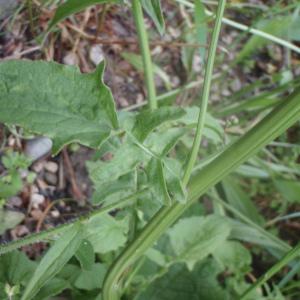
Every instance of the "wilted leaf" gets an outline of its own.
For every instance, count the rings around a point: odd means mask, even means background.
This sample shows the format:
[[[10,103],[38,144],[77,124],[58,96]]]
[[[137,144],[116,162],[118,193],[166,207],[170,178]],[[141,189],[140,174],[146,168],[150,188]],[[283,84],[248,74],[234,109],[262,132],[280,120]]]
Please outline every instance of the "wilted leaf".
[[[90,147],[98,147],[110,134],[111,129],[118,126],[117,117],[111,92],[104,84],[102,80],[104,69],[104,63],[100,64],[94,73],[86,74],[81,74],[78,68],[58,64],[53,62],[31,61],[19,60],[21,61],[5,61],[0,64],[0,121],[8,124],[19,125],[35,133],[46,135],[53,139],[53,152],[57,153],[64,145],[75,141]]]
[[[193,217],[179,220],[179,222],[172,227],[168,232],[172,246],[176,255],[176,260],[178,261],[185,262],[191,271],[196,263],[214,252],[218,247],[222,247],[222,245],[229,235],[230,233],[230,226],[226,219],[222,217],[213,215],[206,217]]]

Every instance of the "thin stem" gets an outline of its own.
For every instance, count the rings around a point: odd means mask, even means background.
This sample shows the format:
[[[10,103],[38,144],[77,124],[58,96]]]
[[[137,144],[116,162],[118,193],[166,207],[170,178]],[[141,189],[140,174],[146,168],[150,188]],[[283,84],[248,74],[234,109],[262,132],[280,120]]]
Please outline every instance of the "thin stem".
[[[143,61],[145,78],[148,94],[149,105],[150,109],[156,109],[157,107],[156,92],[154,80],[154,76],[153,67],[147,33],[144,21],[142,8],[141,5],[140,0],[132,0],[132,10],[134,18],[136,25]]]
[[[21,239],[5,244],[0,244],[0,255],[7,253],[22,247],[28,245],[42,241],[46,240],[58,234],[59,234],[67,228],[77,223],[84,222],[88,220],[92,217],[101,215],[109,212],[113,210],[127,206],[133,203],[136,199],[144,194],[146,190],[141,191],[137,193],[110,205],[109,205],[95,209],[88,213],[74,220],[69,223],[66,223],[48,230],[33,234]]]
[[[272,277],[291,261],[300,255],[300,242],[296,247],[291,250],[272,267],[262,276],[257,280],[255,284],[254,284],[248,289],[246,291],[241,297],[240,300],[246,299],[247,295],[248,296],[255,290],[259,287],[264,284]]]
[[[196,131],[190,156],[186,166],[185,171],[183,178],[183,186],[187,185],[191,175],[194,165],[196,161],[200,146],[205,122],[206,115],[212,79],[213,69],[215,58],[218,40],[221,28],[222,22],[222,18],[225,10],[226,0],[220,0],[217,11],[215,24],[212,35],[211,41],[205,73],[204,80],[203,90],[201,98],[200,109]]]
[[[257,124],[246,134],[231,145],[214,160],[200,170],[200,172],[193,177],[188,186],[188,200],[185,205],[176,203],[169,207],[164,207],[154,216],[137,237],[123,252],[115,262],[108,273],[104,283],[102,296],[104,300],[114,300],[119,299],[119,294],[121,290],[121,278],[127,268],[141,257],[149,247],[151,247],[157,240],[182,214],[189,206],[216,184],[255,154],[270,142],[283,133],[287,129],[300,119],[300,89],[298,89],[283,103],[276,107],[270,114]]]

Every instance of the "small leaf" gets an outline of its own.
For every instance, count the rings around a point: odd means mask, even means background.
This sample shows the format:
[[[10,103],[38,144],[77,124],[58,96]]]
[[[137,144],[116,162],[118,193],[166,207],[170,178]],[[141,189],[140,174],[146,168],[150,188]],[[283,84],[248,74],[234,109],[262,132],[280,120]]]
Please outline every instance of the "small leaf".
[[[22,283],[25,284],[31,277],[34,270],[36,266],[36,263],[30,260],[23,252],[17,251],[12,251],[14,252],[7,253],[1,256],[0,257],[0,282],[7,282],[11,285],[17,285]]]
[[[23,294],[21,300],[27,300],[32,299],[43,286],[59,272],[75,253],[79,247],[82,241],[83,233],[83,228],[81,224],[77,223],[66,230],[58,240],[54,244],[42,259],[40,263],[32,276],[31,280],[29,281]]]
[[[246,270],[246,273],[250,267],[252,260],[250,252],[244,247],[241,243],[233,241],[226,241],[221,245],[223,246],[218,248],[214,251],[213,255],[216,260],[221,263],[224,268],[227,267],[230,271],[243,274]]]
[[[14,228],[17,225],[22,222],[25,217],[23,213],[18,212],[14,211],[5,210],[1,208],[0,209],[0,235],[2,235],[6,230]]]
[[[136,137],[138,141],[143,142],[147,137],[155,128],[168,121],[176,120],[184,116],[185,114],[184,110],[180,108],[176,107],[163,107],[153,111],[147,110],[140,113],[136,118],[135,124],[132,133]]]
[[[255,205],[252,201],[251,199],[246,192],[244,192],[233,177],[228,177],[224,179],[223,178],[222,184],[226,197],[227,201],[235,208],[243,214],[253,221],[258,224],[263,224],[263,219],[262,217],[257,210],[256,206]]]
[[[44,300],[49,299],[49,297],[55,296],[59,294],[64,290],[70,287],[70,283],[68,281],[58,278],[53,278],[44,286],[41,289],[38,293],[34,298],[34,300]]]
[[[97,263],[92,266],[91,270],[86,270],[81,272],[79,276],[76,280],[74,284],[78,289],[87,290],[100,289],[102,286],[105,275],[107,271],[107,269],[103,264]]]
[[[160,0],[141,0],[142,5],[145,10],[149,16],[150,16],[154,23],[160,35],[163,35],[165,30],[165,24],[163,15],[161,7],[161,3]]]
[[[20,175],[19,175],[18,171],[12,171],[10,174],[10,181],[8,182],[7,183],[4,177],[0,178],[0,199],[3,198],[8,198],[13,196],[17,194],[20,192],[23,186],[22,180]],[[0,222],[1,224],[1,220]]]
[[[124,52],[120,54],[122,55],[122,57],[135,67],[138,71],[142,72],[144,70],[142,56],[132,53]],[[165,86],[168,90],[170,90],[172,85],[168,74],[160,67],[157,65],[153,63],[152,62],[153,67],[153,71],[156,76],[160,77],[163,82],[164,82]],[[148,0],[146,1],[150,1],[152,0]]]
[[[168,193],[168,190],[164,174],[164,170],[163,167],[162,162],[160,159],[152,158],[149,163],[146,170],[148,177],[148,182],[151,190],[153,194],[154,199],[162,204],[167,205],[171,205],[172,201]]]
[[[298,181],[278,179],[279,180],[275,180],[274,183],[279,192],[281,193],[282,197],[291,203],[300,203],[300,184]]]
[[[127,242],[128,223],[128,219],[119,220],[107,214],[106,215],[96,216],[90,219],[86,226],[87,232],[86,238],[92,243],[95,253],[105,253],[116,250],[123,246]]]
[[[198,41],[200,45],[206,45],[207,41],[207,34],[208,32],[206,23],[206,19],[205,8],[201,0],[195,0],[195,7],[194,11],[195,19],[196,30],[197,30]],[[200,47],[199,49],[201,58],[202,58],[203,63],[205,60],[206,48],[204,47]]]
[[[218,247],[222,247],[222,245],[229,235],[230,233],[230,227],[225,218],[213,215],[206,217],[193,217],[185,219],[181,219],[178,223],[169,230],[168,234],[173,248],[177,257],[175,259],[179,261],[185,262],[191,271],[196,263],[214,252]]]
[[[100,64],[95,72],[90,74],[81,74],[78,68],[58,64],[53,62],[31,61],[19,60],[21,61],[7,61],[0,63],[0,121],[12,125],[19,125],[35,133],[45,135],[53,139],[53,152],[57,153],[64,145],[75,141],[87,146],[97,148],[109,137],[112,128],[118,127],[118,122],[112,95],[110,91],[103,83],[104,62]]]
[[[183,135],[187,133],[187,129],[185,128],[170,128],[168,129],[163,131],[155,132],[151,133],[147,138],[145,142],[145,146],[155,153],[161,157],[166,156],[172,148],[176,145],[178,141]]]
[[[165,167],[165,173],[167,184],[169,194],[173,200],[183,203],[186,203],[187,197],[187,192],[181,180],[180,174],[182,169],[180,164],[176,159],[167,157],[163,159],[163,160]]]
[[[84,0],[86,1],[78,0],[67,0],[66,2],[59,6],[50,24],[49,25],[48,31],[52,29],[55,25],[64,19],[73,14],[81,11],[88,7],[96,4],[111,3],[116,3],[120,1],[114,0]]]
[[[134,144],[130,142],[125,142],[115,151],[111,153],[113,157],[110,161],[102,162],[104,161],[88,162],[87,165],[90,176],[97,187],[107,182],[111,182],[128,173],[133,170],[138,164],[140,162],[144,160],[145,154],[139,147]]]
[[[76,257],[79,261],[81,265],[82,269],[87,270],[91,270],[94,264],[95,260],[95,256],[93,247],[91,243],[87,240],[83,240],[79,248],[76,252]]]

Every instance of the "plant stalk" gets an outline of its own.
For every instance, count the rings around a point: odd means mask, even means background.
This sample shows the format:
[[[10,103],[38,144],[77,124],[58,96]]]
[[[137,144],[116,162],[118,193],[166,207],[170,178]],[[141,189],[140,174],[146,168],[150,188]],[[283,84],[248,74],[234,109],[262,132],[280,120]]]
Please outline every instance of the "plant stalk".
[[[145,227],[137,237],[123,252],[115,262],[109,272],[105,280],[103,288],[103,300],[118,300],[122,290],[121,285],[121,278],[127,268],[139,259],[177,219],[189,206],[197,200],[212,187],[250,158],[266,145],[284,132],[297,121],[300,119],[300,89],[297,89],[294,93],[278,106],[261,121],[248,132],[229,147],[210,163],[201,169],[191,180],[188,186],[188,200],[185,205],[176,203],[169,207],[162,208]]]
[[[183,178],[183,185],[186,186],[189,181],[194,165],[196,161],[200,146],[204,128],[208,104],[213,72],[213,68],[216,54],[218,40],[221,28],[222,22],[222,18],[225,10],[226,0],[220,0],[218,6],[216,15],[216,19],[213,31],[210,45],[208,55],[207,65],[206,66],[204,80],[202,95],[201,96],[200,109],[195,136],[190,156],[186,166],[185,171]]]
[[[143,12],[140,0],[132,0],[132,10],[137,30],[139,42],[140,47],[143,61],[144,69],[144,73],[147,90],[148,93],[149,107],[153,110],[157,108],[156,90],[155,85],[154,78],[153,65],[152,63],[148,37],[144,21]]]

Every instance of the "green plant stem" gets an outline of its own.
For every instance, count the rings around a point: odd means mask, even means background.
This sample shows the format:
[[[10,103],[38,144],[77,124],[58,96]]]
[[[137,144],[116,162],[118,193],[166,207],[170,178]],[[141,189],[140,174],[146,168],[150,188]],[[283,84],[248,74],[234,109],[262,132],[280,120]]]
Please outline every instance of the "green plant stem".
[[[213,69],[216,53],[218,40],[221,28],[222,22],[222,18],[225,10],[226,0],[220,0],[218,6],[216,17],[215,25],[213,31],[210,45],[208,55],[207,65],[206,66],[204,80],[203,89],[201,97],[200,110],[197,125],[196,132],[190,156],[186,166],[185,171],[183,178],[183,185],[186,186],[190,178],[195,162],[196,162],[203,133],[203,132],[208,104],[211,85],[212,79]]]
[[[143,15],[142,7],[140,1],[141,0],[132,0],[132,10],[137,30],[139,42],[140,47],[143,60],[145,79],[148,95],[149,105],[150,109],[156,109],[157,107],[156,91],[154,79],[153,65],[152,63],[150,49],[149,45],[147,32],[145,26]]]
[[[248,289],[246,291],[240,298],[240,300],[244,299],[260,286],[264,284],[273,276],[278,272],[286,265],[295,258],[300,255],[300,242],[296,247],[291,250],[272,267],[262,276],[257,280],[255,284],[254,284]]]
[[[33,234],[21,239],[5,244],[0,244],[0,255],[7,253],[27,245],[46,240],[60,233],[69,227],[77,223],[81,223],[87,221],[92,217],[101,215],[109,212],[113,210],[125,207],[131,205],[137,198],[142,196],[146,191],[148,189],[145,189],[115,203],[102,207],[95,209],[88,213],[68,223],[66,223],[48,230]]]
[[[242,137],[235,142],[211,162],[200,170],[191,180],[188,187],[188,200],[186,204],[175,203],[170,207],[165,207],[161,209],[145,227],[136,238],[123,252],[115,262],[108,273],[103,286],[103,300],[114,300],[119,299],[119,295],[121,291],[121,278],[127,268],[144,254],[145,251],[154,244],[157,240],[181,215],[190,205],[216,184],[255,154],[262,148],[272,141],[300,119],[300,89],[298,89],[283,103],[279,105],[261,121]]]

